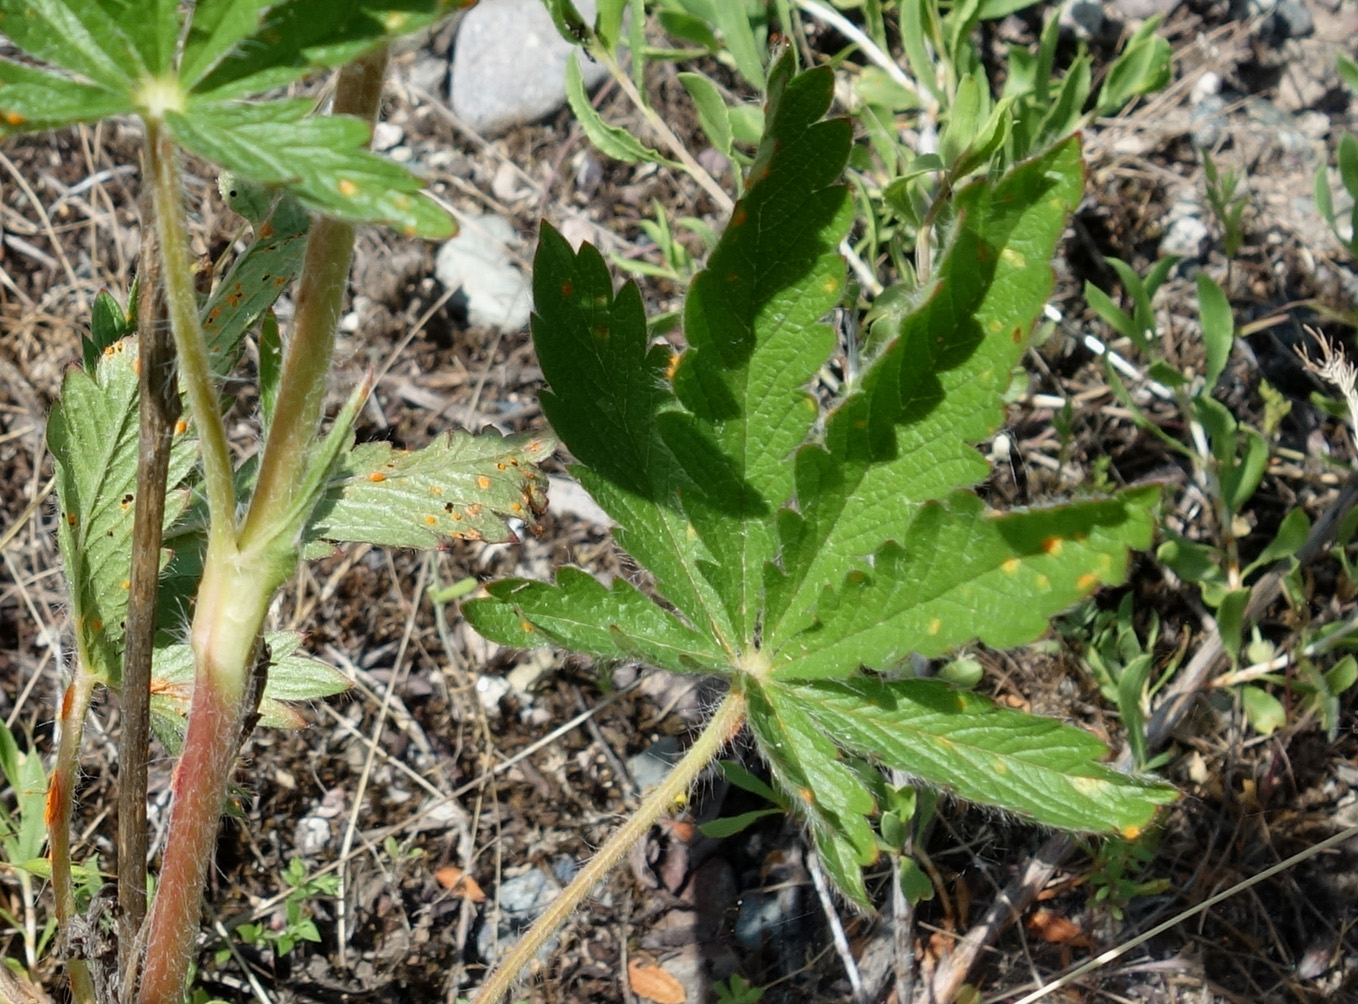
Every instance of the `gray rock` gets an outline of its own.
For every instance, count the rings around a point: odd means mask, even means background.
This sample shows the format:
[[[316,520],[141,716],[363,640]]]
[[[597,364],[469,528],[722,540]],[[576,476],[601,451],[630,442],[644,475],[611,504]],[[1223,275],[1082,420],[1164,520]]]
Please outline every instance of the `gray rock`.
[[[484,0],[464,16],[456,39],[451,70],[451,99],[453,112],[471,128],[490,136],[547,116],[564,105],[566,59],[577,58],[587,87],[596,86],[606,75],[606,69],[587,60],[558,34],[541,0]],[[595,0],[577,0],[577,8],[588,21],[595,17]]]
[[[484,923],[477,935],[477,949],[483,959],[492,964],[497,961],[561,891],[562,887],[545,869],[534,868],[522,874],[506,879],[497,890],[495,901],[496,909],[490,914],[497,921]],[[549,939],[537,957],[544,961],[552,955],[559,946],[560,939],[558,934]]]
[[[1117,15],[1124,18],[1135,20],[1144,20],[1156,14],[1167,16],[1180,5],[1181,0],[1112,0],[1111,6]]]
[[[1061,26],[1071,32],[1076,39],[1086,40],[1101,37],[1106,27],[1106,20],[1100,0],[1067,0],[1061,6],[1059,15]]]
[[[509,248],[518,241],[513,225],[499,216],[487,215],[462,218],[459,235],[441,245],[436,257],[435,275],[447,290],[461,290],[465,299],[469,324],[473,327],[519,330],[527,324],[531,311],[530,280],[510,261]]]
[[[1177,255],[1189,260],[1201,259],[1210,248],[1210,234],[1205,221],[1201,218],[1202,207],[1191,200],[1181,200],[1173,205],[1168,214],[1170,219],[1160,245],[1159,252],[1161,256]]]
[[[639,790],[644,792],[657,786],[664,781],[683,753],[677,738],[667,736],[660,739],[645,750],[631,757],[627,762],[628,769]]]

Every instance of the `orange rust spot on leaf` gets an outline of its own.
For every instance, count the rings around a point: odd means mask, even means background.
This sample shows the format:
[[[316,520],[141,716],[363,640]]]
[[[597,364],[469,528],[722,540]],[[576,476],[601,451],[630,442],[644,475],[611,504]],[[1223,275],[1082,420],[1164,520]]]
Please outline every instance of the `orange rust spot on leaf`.
[[[177,434],[182,434],[188,430],[188,421],[180,419],[175,422],[174,433]]]
[[[351,198],[358,193],[359,189],[357,185],[351,180],[343,177],[338,183],[338,189],[341,195],[347,198]]]
[[[386,475],[381,472],[373,472],[368,477],[369,482],[380,483],[386,481]]]
[[[1049,555],[1058,556],[1062,550],[1062,541],[1059,537],[1054,536],[1044,539],[1041,546],[1043,551]]]
[[[26,123],[26,118],[21,114],[12,110],[4,112],[4,120],[7,125],[16,127]]]
[[[498,471],[504,472],[507,468],[507,465],[503,462],[497,462],[496,466]]]
[[[443,489],[436,485],[430,485],[429,490],[430,494],[436,497],[442,497],[443,493]]]
[[[426,524],[432,526],[437,524],[438,520],[436,516],[430,515],[426,515],[425,520]]]
[[[95,618],[90,623],[91,631],[96,633],[101,632],[104,626],[102,620]]]
[[[479,516],[483,508],[481,504],[477,503],[473,503],[467,507],[467,513],[473,517]]]
[[[1082,591],[1095,588],[1099,583],[1099,576],[1094,573],[1087,573],[1078,577],[1076,585]]]
[[[66,520],[69,526],[73,528],[78,525],[78,518],[76,514],[72,513],[67,513]]]
[[[524,506],[518,502],[511,503],[511,511],[517,513],[522,513]]]
[[[729,226],[736,227],[743,225],[747,221],[748,215],[747,210],[743,202],[735,207],[730,220]]]
[[[1022,331],[1021,327],[1016,327],[1011,335],[1013,344],[1017,345],[1022,342]]]
[[[520,622],[521,629],[526,633],[535,633],[535,627],[529,622],[525,620]]]
[[[272,222],[266,221],[262,226],[258,235],[261,240],[266,240],[274,236],[275,232]]]
[[[477,484],[478,488],[484,491],[489,489],[491,486],[491,479],[485,475],[479,475],[477,478]]]
[[[130,580],[125,579],[120,582],[120,588],[123,590],[130,590]]]
[[[561,283],[560,290],[562,298],[569,298],[574,294],[573,284],[567,281]]]

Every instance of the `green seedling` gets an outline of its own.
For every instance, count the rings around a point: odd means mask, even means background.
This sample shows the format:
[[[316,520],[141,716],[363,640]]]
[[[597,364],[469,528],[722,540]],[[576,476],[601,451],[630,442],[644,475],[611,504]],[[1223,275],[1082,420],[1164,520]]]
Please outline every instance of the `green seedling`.
[[[1232,167],[1221,173],[1209,151],[1203,148],[1202,153],[1208,203],[1216,219],[1222,234],[1222,249],[1227,261],[1226,288],[1231,288],[1231,278],[1234,261],[1244,241],[1243,216],[1249,205],[1249,194],[1239,189],[1244,176]]]
[[[852,139],[847,120],[824,120],[834,84],[828,67],[797,74],[788,53],[769,72],[766,133],[726,231],[684,303],[685,351],[650,344],[640,293],[629,283],[616,292],[602,257],[588,244],[577,251],[544,225],[534,267],[534,340],[547,382],[543,410],[578,462],[571,471],[618,524],[617,540],[652,577],[654,598],[623,577],[606,586],[581,569],[562,568],[552,583],[516,579],[495,583],[462,610],[477,631],[502,644],[526,648],[546,645],[724,679],[729,691],[690,752],[519,944],[477,1000],[497,1002],[549,932],[742,726],[748,726],[782,797],[805,822],[827,874],[849,901],[871,907],[863,872],[883,850],[874,827],[883,768],[1052,826],[1135,835],[1174,794],[1172,787],[1105,766],[1103,744],[1078,729],[995,705],[981,696],[900,671],[913,654],[935,659],[975,639],[1001,648],[1029,642],[1046,631],[1049,617],[1125,574],[1128,550],[1148,545],[1157,488],[1139,488],[1103,499],[1010,513],[994,512],[968,489],[987,475],[989,466],[973,447],[1003,421],[1002,398],[1052,284],[1050,257],[1084,181],[1078,141],[1068,140],[996,178],[969,183],[954,194],[955,228],[938,264],[935,283],[864,362],[862,376],[843,396],[823,404],[806,389],[835,347],[835,333],[820,321],[845,293],[845,265],[836,251],[851,222],[852,195],[838,180]]]
[[[60,741],[47,792],[51,871],[58,921],[69,927],[80,909],[70,841],[71,807],[84,720],[99,688],[120,690],[124,724],[119,761],[119,987],[124,1004],[179,1004],[194,954],[203,884],[238,747],[255,724],[296,725],[295,703],[338,691],[344,679],[297,652],[297,636],[261,632],[274,592],[305,560],[352,541],[430,549],[451,538],[510,539],[509,518],[533,522],[546,500],[534,462],[552,451],[550,439],[450,433],[414,453],[355,441],[352,427],[367,388],[361,386],[323,431],[321,409],[357,222],[381,222],[412,236],[447,237],[453,225],[406,168],[367,151],[391,39],[434,23],[449,5],[438,0],[369,0],[327,5],[304,0],[203,0],[193,6],[158,0],[130,12],[120,0],[0,0],[0,24],[25,59],[0,59],[0,132],[36,131],[129,114],[142,120],[150,204],[136,294],[124,308],[111,294],[97,299],[83,368],[70,371],[47,427],[61,511],[57,538],[68,578],[76,660],[59,708]],[[253,241],[202,302],[190,266],[180,161],[185,151],[224,168],[223,193],[253,228]],[[146,919],[145,756],[148,726],[180,754],[157,892]],[[238,467],[227,443],[222,380],[237,373],[246,337],[257,338],[260,452]],[[308,99],[267,98],[315,71],[337,67],[333,115],[318,115]],[[88,965],[75,956],[69,966],[73,999],[92,1004],[98,997]],[[268,309],[294,283],[295,318],[284,332]]]
[[[235,927],[235,934],[242,941],[258,948],[270,948],[277,957],[287,957],[300,942],[320,943],[321,936],[310,910],[309,903],[319,897],[334,897],[339,891],[339,876],[332,874],[308,877],[304,863],[295,857],[280,876],[290,889],[284,901],[284,916],[280,925],[274,926],[267,923],[247,922]],[[218,964],[224,962],[231,953],[225,949],[218,952]]]

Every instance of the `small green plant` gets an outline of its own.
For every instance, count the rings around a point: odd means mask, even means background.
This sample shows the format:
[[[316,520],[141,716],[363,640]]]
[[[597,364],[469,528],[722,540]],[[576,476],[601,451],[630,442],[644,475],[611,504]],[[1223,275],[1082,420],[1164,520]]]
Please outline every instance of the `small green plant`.
[[[265,922],[246,922],[235,928],[235,934],[241,941],[259,948],[270,948],[276,957],[288,956],[299,942],[319,943],[322,938],[309,909],[310,901],[322,896],[334,897],[339,889],[339,875],[330,874],[308,877],[304,862],[294,857],[280,876],[290,889],[284,901],[284,915],[280,924],[275,926]],[[222,963],[231,953],[224,949],[218,952],[218,963]]]
[[[1249,194],[1239,189],[1244,176],[1232,167],[1223,172],[1218,169],[1216,162],[1208,150],[1202,149],[1202,155],[1208,203],[1216,219],[1221,232],[1221,244],[1227,266],[1225,286],[1230,290],[1234,261],[1244,241],[1243,216],[1249,205]]]
[[[473,627],[499,643],[521,647],[551,646],[722,678],[730,690],[682,762],[526,935],[477,999],[496,1002],[551,929],[744,724],[748,726],[783,798],[804,819],[828,875],[850,901],[871,907],[863,871],[884,848],[874,827],[883,767],[1056,827],[1136,834],[1175,793],[1168,785],[1104,766],[1102,743],[1075,728],[996,706],[983,697],[903,671],[911,653],[937,658],[974,639],[998,646],[1023,644],[1045,631],[1048,617],[1124,574],[1128,550],[1149,544],[1155,487],[1067,505],[1009,513],[991,511],[969,490],[989,469],[973,446],[1002,423],[1002,397],[1051,285],[1050,255],[1084,183],[1078,141],[1069,139],[993,179],[981,178],[952,193],[949,234],[932,281],[864,358],[861,378],[824,404],[806,390],[836,341],[821,319],[844,296],[846,272],[837,251],[852,216],[851,192],[837,181],[850,150],[849,123],[826,119],[834,79],[827,67],[797,74],[787,53],[768,71],[766,129],[729,225],[684,302],[685,351],[651,344],[639,292],[629,283],[616,293],[602,257],[587,244],[577,252],[544,225],[534,269],[534,341],[550,389],[541,398],[548,418],[578,462],[572,472],[618,523],[617,540],[653,578],[654,598],[623,578],[606,587],[581,569],[562,568],[552,583],[508,579],[462,607]]]
[[[1141,878],[1154,861],[1158,844],[1158,832],[1152,831],[1130,840],[1114,836],[1101,841],[1094,855],[1094,862],[1089,881],[1093,889],[1092,904],[1095,908],[1103,910],[1119,921],[1123,920],[1123,912],[1134,899],[1162,894],[1172,886],[1169,880],[1162,878]]]
[[[440,0],[205,0],[189,6],[166,0],[131,5],[121,0],[0,0],[0,26],[25,59],[0,59],[0,130],[8,135],[125,115],[141,119],[151,218],[145,221],[136,295],[124,306],[110,295],[98,298],[83,368],[70,371],[47,427],[61,512],[57,536],[69,584],[76,659],[58,713],[60,740],[47,794],[51,871],[58,921],[69,929],[80,910],[70,839],[72,804],[84,721],[99,688],[119,689],[124,721],[119,760],[119,999],[127,1004],[179,1004],[193,956],[204,881],[238,747],[256,724],[298,724],[288,704],[342,690],[342,677],[297,653],[297,636],[261,632],[273,595],[303,561],[351,541],[430,549],[450,537],[508,540],[510,517],[532,521],[544,504],[543,481],[532,464],[554,445],[544,437],[445,435],[420,451],[399,453],[386,443],[354,444],[353,424],[368,387],[360,386],[322,434],[322,405],[358,221],[384,223],[413,236],[446,237],[453,225],[407,169],[367,151],[391,39],[431,24],[451,6]],[[224,195],[254,226],[254,240],[205,301],[197,296],[190,264],[180,160],[186,151],[222,167]],[[180,755],[156,897],[146,908],[145,759],[150,726]],[[240,367],[244,339],[257,329],[260,451],[238,466],[227,441],[222,381]],[[338,67],[332,114],[318,115],[311,99],[269,97],[311,73]],[[93,1004],[98,994],[89,968],[77,954],[68,961],[72,995],[79,1004]],[[295,279],[297,311],[285,332],[267,311]]]
[[[763,999],[764,988],[752,985],[738,974],[733,974],[726,980],[713,987],[716,994],[717,1004],[756,1004]]]

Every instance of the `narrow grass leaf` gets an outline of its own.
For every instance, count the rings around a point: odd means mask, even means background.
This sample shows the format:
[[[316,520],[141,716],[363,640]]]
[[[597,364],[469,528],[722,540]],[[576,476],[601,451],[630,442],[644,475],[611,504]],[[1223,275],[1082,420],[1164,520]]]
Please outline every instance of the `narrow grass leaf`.
[[[670,163],[658,153],[645,145],[628,131],[607,123],[590,101],[577,60],[573,52],[567,60],[566,73],[566,93],[568,102],[577,120],[592,144],[607,156],[625,163]]]

